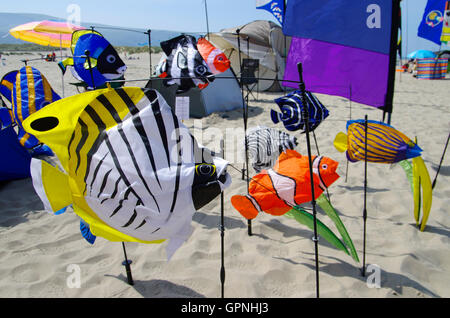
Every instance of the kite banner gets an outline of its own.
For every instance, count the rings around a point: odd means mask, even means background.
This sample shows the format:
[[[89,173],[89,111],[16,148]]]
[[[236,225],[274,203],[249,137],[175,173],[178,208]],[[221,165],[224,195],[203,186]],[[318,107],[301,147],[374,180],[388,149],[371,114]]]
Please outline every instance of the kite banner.
[[[418,36],[424,38],[433,42],[437,44],[437,45],[441,45],[441,36],[443,28],[444,13],[446,2],[446,0],[428,0],[427,4],[424,11],[423,17],[418,29]]]
[[[256,0],[256,8],[266,10],[273,14],[280,24],[283,25],[284,5],[284,0],[283,1],[279,0]]]
[[[316,1],[299,0],[288,2],[283,29],[283,34],[293,37],[287,61],[286,70],[284,76],[284,81],[298,81],[297,63],[301,62],[303,66],[306,89],[313,92],[341,96],[360,103],[384,109],[388,113],[392,112],[393,81],[395,74],[395,58],[397,46],[397,40],[399,2],[388,0],[374,0],[348,1],[330,0]],[[284,86],[297,87],[295,83],[283,82]]]

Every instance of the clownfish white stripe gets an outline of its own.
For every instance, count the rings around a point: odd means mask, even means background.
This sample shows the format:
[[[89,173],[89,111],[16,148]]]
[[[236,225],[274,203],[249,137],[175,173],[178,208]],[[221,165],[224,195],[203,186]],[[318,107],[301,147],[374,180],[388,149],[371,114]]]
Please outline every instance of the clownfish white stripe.
[[[313,160],[313,164],[312,162],[313,168],[313,173],[317,175],[319,178],[319,185],[323,191],[324,190],[327,188],[324,183],[321,176],[320,171],[320,164],[323,157],[324,156],[316,156]]]
[[[208,56],[207,61],[208,66],[213,74],[221,73],[215,68],[214,64],[214,61],[217,55],[221,54],[222,52],[218,49],[216,48],[210,52]]]
[[[296,184],[295,180],[289,177],[282,175],[278,173],[272,169],[268,169],[268,174],[272,182],[272,185],[276,192],[277,196],[288,204],[288,205],[293,206],[297,205],[295,201],[296,188]]]

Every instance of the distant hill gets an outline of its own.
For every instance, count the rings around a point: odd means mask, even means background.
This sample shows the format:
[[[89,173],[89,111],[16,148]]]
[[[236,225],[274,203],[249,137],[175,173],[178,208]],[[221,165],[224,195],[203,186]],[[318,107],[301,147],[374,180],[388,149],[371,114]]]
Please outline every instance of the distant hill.
[[[95,26],[95,30],[103,34],[113,46],[148,46],[148,36],[142,32],[148,31],[145,29],[129,28],[132,30],[141,32],[143,33],[112,29],[115,28],[121,28],[116,26],[85,22],[80,25],[89,28]],[[8,13],[0,12],[0,44],[22,44],[27,42],[15,38],[9,34],[9,30],[14,27],[29,22],[45,20],[60,21],[64,22],[66,20],[55,17],[41,14],[23,13]],[[161,41],[168,40],[181,34],[177,31],[159,30],[151,30],[151,38],[152,46],[159,46]],[[188,34],[190,32],[186,31],[184,32]]]

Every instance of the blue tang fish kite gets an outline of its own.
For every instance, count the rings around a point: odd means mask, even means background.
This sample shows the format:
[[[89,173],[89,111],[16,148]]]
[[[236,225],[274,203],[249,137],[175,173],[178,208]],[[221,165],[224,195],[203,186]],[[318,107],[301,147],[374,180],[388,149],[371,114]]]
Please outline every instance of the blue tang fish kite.
[[[98,32],[90,30],[79,30],[72,33],[72,41],[71,48],[73,56],[59,63],[60,69],[65,73],[67,66],[72,66],[71,70],[74,77],[86,83],[89,88],[98,88],[102,86],[109,80],[114,80],[122,77],[127,68],[112,45]],[[90,55],[91,71],[86,55],[86,50],[88,50]]]

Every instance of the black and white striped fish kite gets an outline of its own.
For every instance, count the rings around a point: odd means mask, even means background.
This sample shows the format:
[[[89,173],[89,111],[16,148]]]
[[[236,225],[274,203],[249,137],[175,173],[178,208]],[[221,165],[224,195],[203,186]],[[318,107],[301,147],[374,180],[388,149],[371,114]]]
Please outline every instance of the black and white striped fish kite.
[[[168,86],[176,84],[178,85],[177,93],[181,93],[195,87],[202,89],[209,85],[215,79],[210,69],[198,50],[195,37],[188,35],[182,35],[160,43],[162,49],[168,58],[161,60],[157,70],[158,76],[164,78],[164,84]]]
[[[292,131],[302,130],[306,132],[306,127],[302,112],[303,106],[301,99],[301,91],[295,91],[285,96],[275,99],[275,101],[280,109],[281,113],[271,110],[271,118],[274,123],[282,122],[287,130]],[[329,112],[323,104],[311,92],[307,91],[306,94],[309,113],[309,130],[312,131],[329,115]]]
[[[280,154],[288,149],[292,150],[298,145],[297,138],[290,135],[277,129],[260,126],[258,127],[254,127],[248,130],[246,139],[249,159],[254,169],[257,173],[264,169],[271,169],[277,160]]]
[[[63,99],[49,105],[43,111],[31,115],[24,124],[26,130],[35,133],[37,138],[48,143],[60,161],[65,173],[42,160],[32,160],[31,167],[34,188],[43,202],[46,210],[55,212],[72,203],[75,213],[82,218],[82,223],[88,226],[89,230],[82,226],[82,232],[87,240],[92,235],[103,237],[111,241],[132,241],[146,243],[161,243],[166,239],[170,239],[166,249],[169,259],[191,234],[191,221],[194,213],[217,196],[232,182],[226,170],[228,163],[220,158],[213,158],[208,150],[199,146],[194,138],[156,90],[131,87],[114,89],[110,88],[88,92]]]

